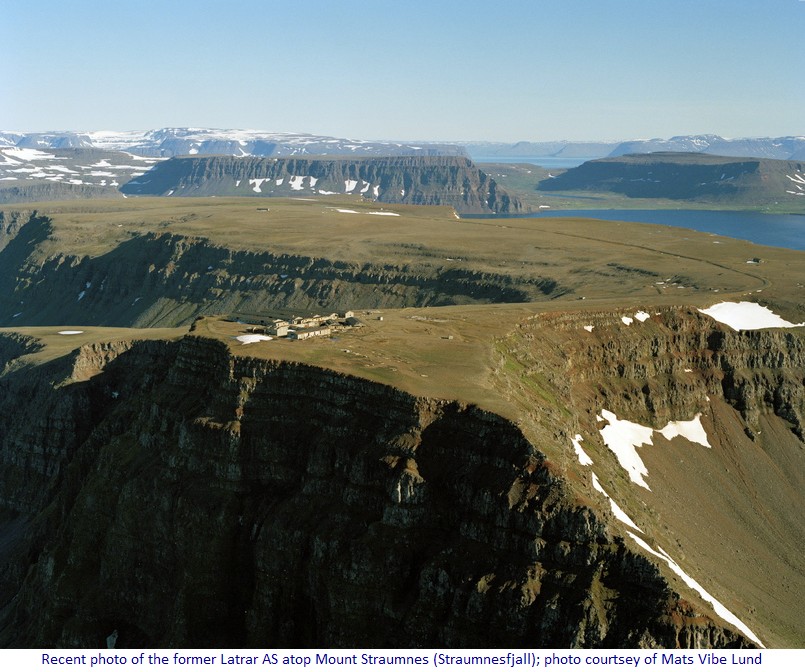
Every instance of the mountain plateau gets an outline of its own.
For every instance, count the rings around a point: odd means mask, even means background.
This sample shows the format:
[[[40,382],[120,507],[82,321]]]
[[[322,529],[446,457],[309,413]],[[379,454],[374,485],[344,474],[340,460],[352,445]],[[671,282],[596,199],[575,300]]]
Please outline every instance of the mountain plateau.
[[[803,253],[660,227],[584,220],[458,220],[451,209],[394,204],[383,211],[355,196],[327,196],[314,202],[289,199],[141,199],[63,203],[2,210],[0,240],[0,465],[0,645],[31,647],[99,647],[114,629],[122,647],[494,647],[804,647],[801,619],[805,394],[805,344],[801,327],[737,331],[696,310],[717,301],[760,301],[796,324],[805,320]],[[349,309],[362,325],[327,338],[248,343],[236,340],[273,316]],[[645,438],[628,451],[616,440],[627,428]]]

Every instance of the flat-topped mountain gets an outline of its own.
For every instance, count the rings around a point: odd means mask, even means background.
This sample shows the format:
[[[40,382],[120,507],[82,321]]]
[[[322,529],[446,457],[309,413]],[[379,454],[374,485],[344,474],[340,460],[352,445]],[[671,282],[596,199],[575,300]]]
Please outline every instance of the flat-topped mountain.
[[[632,198],[660,198],[735,205],[760,207],[786,202],[805,205],[805,161],[782,161],[766,159],[721,157],[698,153],[657,152],[650,154],[635,154],[591,161],[538,182],[537,190],[547,192],[570,192],[617,193]]]
[[[1,510],[2,555],[0,645],[97,648],[114,629],[121,647],[424,647],[703,647],[800,646],[797,584],[801,579],[802,442],[787,428],[803,407],[802,387],[792,384],[805,365],[802,337],[791,333],[732,334],[694,311],[669,308],[631,326],[611,311],[537,317],[522,308],[498,313],[497,346],[488,350],[475,321],[493,322],[476,311],[394,311],[359,334],[295,344],[276,341],[244,346],[233,338],[245,325],[203,319],[180,341],[149,338],[142,332],[58,334],[40,329],[27,338],[0,332]],[[659,434],[641,448],[650,490],[634,484],[605,442],[607,425],[596,414],[649,431],[695,417],[706,436]],[[432,382],[446,390],[468,353],[470,370],[501,407],[500,414],[461,399],[435,397],[376,381],[413,368],[421,392]],[[37,412],[19,413],[22,398]]]
[[[447,205],[462,213],[516,213],[525,211],[525,207],[465,157],[444,157],[310,158],[270,158],[217,156],[174,158],[155,166],[146,174],[136,178],[121,187],[123,194],[143,196],[325,196],[341,194],[359,195],[380,203],[422,205]]]
[[[0,203],[14,203],[95,198],[120,198],[126,195],[197,196],[323,196],[339,194],[360,195],[376,202],[427,205],[447,205],[462,213],[517,213],[528,210],[517,198],[510,195],[491,178],[464,156],[423,156],[277,158],[218,156],[200,156],[165,159],[141,156],[128,152],[82,147],[43,150],[17,147],[0,147]]]
[[[744,138],[726,139],[716,134],[675,136],[667,139],[661,138],[630,140],[618,142],[568,141],[500,143],[488,142],[471,142],[464,145],[471,158],[485,157],[489,160],[497,160],[493,157],[504,157],[508,160],[519,156],[565,158],[584,158],[589,159],[659,152],[692,152],[734,157],[751,157],[784,160],[805,160],[805,136],[788,136],[772,138]]]
[[[45,150],[16,146],[0,146],[0,203],[13,203],[92,198],[122,198],[118,187],[144,173],[161,159],[138,156],[128,152],[81,146],[68,146]]]
[[[42,150],[77,148],[127,151],[140,156],[168,158],[173,156],[224,154],[238,156],[294,156],[298,155],[405,156],[464,155],[463,148],[451,143],[423,143],[359,140],[304,133],[283,133],[255,130],[218,129],[175,127],[143,131],[113,131],[18,133],[0,131],[0,146]]]
[[[802,253],[657,226],[575,219],[456,219],[450,208],[376,204],[353,195],[292,198],[145,198],[54,203],[0,211],[0,524],[0,646],[97,647],[115,630],[121,647],[404,647],[451,646],[637,647],[798,647],[805,641],[801,616],[805,411],[805,351]],[[302,339],[268,338],[273,318],[350,311],[355,326]],[[735,325],[747,306],[776,320]]]

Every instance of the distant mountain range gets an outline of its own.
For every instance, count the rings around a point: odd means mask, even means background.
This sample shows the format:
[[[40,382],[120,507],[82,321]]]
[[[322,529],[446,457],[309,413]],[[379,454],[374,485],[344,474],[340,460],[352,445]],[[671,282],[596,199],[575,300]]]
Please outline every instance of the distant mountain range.
[[[665,140],[640,140],[609,145],[605,143],[482,143],[463,146],[449,144],[366,142],[304,134],[188,128],[167,128],[144,132],[70,132],[20,133],[0,132],[0,203],[28,202],[147,194],[174,195],[297,195],[304,177],[306,191],[317,194],[354,193],[385,203],[422,203],[451,205],[461,212],[520,212],[526,208],[513,193],[525,188],[508,182],[500,170],[493,180],[486,167],[479,171],[466,156],[502,157],[498,161],[516,161],[518,156],[586,157],[609,152],[607,159],[593,160],[555,179],[529,185],[525,191],[610,192],[638,198],[672,198],[746,206],[804,201],[805,137],[728,140],[715,136],[681,136]],[[219,162],[200,161],[214,155]]]
[[[464,156],[343,156],[321,157],[190,156],[169,158],[143,157],[130,152],[78,147],[42,150],[16,147],[0,147],[0,204],[95,198],[121,198],[133,195],[177,196],[245,196],[249,197],[359,195],[377,202],[422,205],[447,205],[462,213],[513,213],[525,211],[525,207]]]
[[[684,152],[709,154],[732,157],[747,157],[786,160],[805,160],[805,136],[791,136],[775,138],[752,138],[726,139],[716,135],[693,135],[689,136],[677,136],[667,139],[633,140],[613,143],[560,141],[556,142],[482,143],[468,143],[463,146],[469,155],[476,160],[480,157],[535,157],[580,158],[591,159],[658,152]]]
[[[283,157],[303,155],[312,156],[443,156],[498,157],[536,156],[591,159],[662,151],[703,153],[727,156],[800,160],[805,159],[805,136],[726,139],[717,135],[691,135],[613,142],[590,142],[568,141],[503,143],[491,142],[438,143],[430,142],[382,142],[357,140],[302,133],[275,133],[267,131],[177,127],[143,131],[118,131],[0,132],[0,148],[36,149],[41,151],[76,148],[124,151],[140,156],[165,158],[192,155],[217,155]]]
[[[22,133],[0,131],[0,147],[41,150],[80,148],[124,151],[141,156],[165,158],[190,155],[217,155],[283,157],[301,155],[324,156],[330,155],[347,156],[403,156],[466,155],[460,146],[447,143],[416,143],[374,142],[298,133],[273,133],[262,131],[190,128],[163,128],[158,130],[121,132],[113,131]]]

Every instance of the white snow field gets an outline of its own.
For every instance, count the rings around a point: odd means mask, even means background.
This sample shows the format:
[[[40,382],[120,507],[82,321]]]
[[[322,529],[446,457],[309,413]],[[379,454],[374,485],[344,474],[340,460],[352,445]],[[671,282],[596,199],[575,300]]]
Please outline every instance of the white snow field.
[[[720,302],[706,309],[699,309],[699,312],[707,315],[719,322],[727,325],[736,330],[749,330],[771,328],[788,328],[805,326],[805,322],[796,324],[787,321],[764,306],[747,301],[739,302]]]
[[[245,335],[237,336],[236,339],[243,344],[248,344],[263,341],[267,341],[274,340],[269,336],[258,334],[249,334]]]
[[[710,448],[708,437],[701,423],[701,414],[697,414],[691,421],[672,421],[658,431],[627,420],[618,419],[614,413],[603,408],[600,417],[609,423],[599,431],[606,446],[614,453],[620,464],[627,472],[633,482],[651,491],[645,480],[649,473],[636,449],[643,445],[653,445],[653,433],[656,431],[669,441],[676,437],[681,436],[691,442]]]

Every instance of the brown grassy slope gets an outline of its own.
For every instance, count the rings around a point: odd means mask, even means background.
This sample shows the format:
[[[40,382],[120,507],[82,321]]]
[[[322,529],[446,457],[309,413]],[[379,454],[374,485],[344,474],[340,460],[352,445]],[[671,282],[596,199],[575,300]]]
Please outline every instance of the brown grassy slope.
[[[248,199],[130,199],[120,202],[41,204],[37,210],[52,219],[52,233],[31,252],[30,263],[34,265],[62,254],[95,257],[109,253],[124,242],[151,233],[188,237],[188,246],[201,239],[224,250],[295,255],[358,267],[367,263],[380,270],[387,267],[410,277],[432,278],[452,271],[464,273],[493,273],[511,278],[512,287],[526,287],[538,277],[557,282],[557,290],[544,298],[582,298],[603,305],[644,300],[659,304],[714,301],[726,295],[739,296],[744,292],[762,290],[764,300],[786,302],[792,309],[804,311],[801,253],[757,246],[718,236],[659,226],[578,219],[498,220],[457,220],[449,209],[391,205],[384,208],[400,217],[371,215],[380,210],[376,204],[348,198],[311,201],[276,198],[267,212]],[[759,255],[764,263],[753,267],[745,262]],[[211,273],[234,273],[237,269],[214,269]],[[356,210],[357,215],[337,210]]]
[[[306,362],[389,384],[420,396],[462,399],[516,420],[527,437],[554,461],[576,488],[580,501],[590,501],[606,511],[608,505],[591,488],[589,470],[578,466],[568,440],[580,432],[605,488],[645,531],[647,540],[661,547],[772,646],[805,646],[797,602],[803,593],[801,553],[802,448],[785,419],[766,408],[752,421],[725,402],[724,365],[714,355],[707,334],[725,330],[690,311],[662,308],[682,304],[709,305],[724,298],[764,300],[791,321],[805,321],[802,289],[805,279],[802,253],[761,247],[729,239],[664,227],[576,220],[458,221],[442,209],[396,209],[403,217],[373,217],[374,204],[340,200],[327,204],[289,201],[266,213],[241,202],[205,202],[106,204],[99,213],[66,206],[47,206],[54,217],[54,236],[43,245],[44,254],[72,244],[77,254],[101,253],[127,237],[160,228],[187,236],[204,236],[219,245],[315,254],[351,261],[421,265],[455,263],[478,269],[502,269],[520,278],[545,267],[574,293],[543,304],[402,309],[362,315],[368,326],[331,339],[297,343],[274,341],[244,346],[234,340],[246,327],[210,319],[197,324],[197,333],[226,341],[235,354]],[[632,485],[599,438],[594,414],[605,407],[630,420],[654,427],[701,412],[713,446],[710,450],[678,438],[641,451],[650,472],[651,493]],[[640,308],[661,313],[645,324],[623,325],[619,317]],[[44,341],[67,347],[51,328]],[[665,573],[684,595],[686,590],[670,572]],[[356,209],[363,214],[339,213],[332,208]],[[113,330],[95,336],[126,338]],[[707,610],[699,598],[688,591],[691,600]],[[749,266],[745,261],[757,257],[764,263]],[[581,327],[595,325],[592,334]]]

